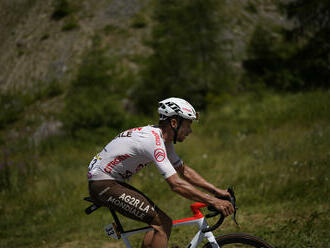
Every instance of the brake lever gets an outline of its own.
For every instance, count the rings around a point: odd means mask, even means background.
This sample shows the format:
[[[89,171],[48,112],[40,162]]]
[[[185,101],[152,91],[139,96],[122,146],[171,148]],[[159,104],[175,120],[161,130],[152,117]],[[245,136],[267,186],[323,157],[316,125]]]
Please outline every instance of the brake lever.
[[[232,204],[234,208],[234,212],[232,216],[232,220],[234,221],[237,226],[239,226],[238,221],[237,223],[236,216],[237,210],[238,208],[236,206],[236,198],[233,190],[230,186],[227,190],[230,194],[231,195],[230,199],[231,203]]]
[[[217,228],[223,223],[225,217],[222,213],[217,210],[212,206],[208,206],[208,210],[212,212],[208,214],[204,217],[209,218],[214,217],[220,214],[221,216],[217,223],[214,226],[202,229],[202,231],[203,233],[215,230]],[[232,218],[232,219],[238,227],[239,225],[236,219],[236,210],[238,209],[236,206],[236,200],[234,192],[232,188],[231,187],[227,189],[231,196],[230,199],[227,197],[223,197],[217,196],[217,198],[224,200],[230,200],[230,201],[234,208],[234,212]]]

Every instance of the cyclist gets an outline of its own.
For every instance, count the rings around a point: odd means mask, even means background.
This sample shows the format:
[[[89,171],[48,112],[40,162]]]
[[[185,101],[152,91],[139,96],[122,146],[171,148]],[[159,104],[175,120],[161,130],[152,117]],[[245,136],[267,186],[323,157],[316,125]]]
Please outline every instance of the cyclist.
[[[152,162],[154,163],[173,191],[188,199],[212,205],[226,216],[232,214],[234,210],[230,202],[218,199],[214,195],[230,197],[229,193],[225,190],[220,189],[208,182],[179,158],[174,149],[173,143],[182,142],[192,132],[191,127],[192,121],[197,120],[198,115],[192,105],[183,99],[172,97],[159,102],[158,112],[160,117],[158,126],[146,126],[127,130],[117,135],[111,142],[106,145],[102,151],[93,158],[88,168],[89,190],[91,197],[99,204],[113,209],[127,217],[144,222],[152,226],[153,230],[145,234],[142,247],[167,247],[169,237],[171,232],[172,222],[171,218],[154,204],[150,199],[137,189],[125,182],[134,174]],[[201,188],[211,193],[212,195],[200,191],[196,187]],[[152,180],[151,177],[145,180]]]

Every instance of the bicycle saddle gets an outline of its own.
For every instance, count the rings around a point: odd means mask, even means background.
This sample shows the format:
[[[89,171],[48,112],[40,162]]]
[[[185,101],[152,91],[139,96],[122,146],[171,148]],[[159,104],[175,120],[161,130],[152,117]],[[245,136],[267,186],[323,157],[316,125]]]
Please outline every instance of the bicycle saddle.
[[[90,196],[86,197],[85,196],[84,200],[89,202],[94,203],[85,209],[85,213],[88,215],[95,211],[102,206],[99,205],[97,204],[96,203]]]

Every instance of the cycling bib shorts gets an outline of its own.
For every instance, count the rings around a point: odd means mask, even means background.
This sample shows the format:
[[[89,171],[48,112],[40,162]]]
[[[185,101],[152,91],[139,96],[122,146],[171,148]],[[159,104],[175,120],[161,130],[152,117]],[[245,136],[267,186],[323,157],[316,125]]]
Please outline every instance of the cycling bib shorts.
[[[157,207],[149,198],[132,186],[123,182],[112,180],[100,180],[96,181],[89,181],[89,188],[90,196],[95,200],[97,204],[105,206],[118,212],[123,215],[132,219],[144,222],[150,225],[157,214]]]

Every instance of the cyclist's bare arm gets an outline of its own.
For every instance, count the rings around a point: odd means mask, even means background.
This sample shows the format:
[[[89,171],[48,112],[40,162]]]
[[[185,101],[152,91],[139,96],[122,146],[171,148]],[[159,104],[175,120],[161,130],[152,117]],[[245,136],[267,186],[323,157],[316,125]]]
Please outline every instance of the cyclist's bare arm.
[[[230,197],[230,193],[225,190],[220,189],[208,182],[193,169],[185,164],[181,166],[176,167],[176,171],[178,172],[181,177],[194,186],[202,188],[213,194],[221,196],[225,196]]]
[[[170,186],[173,191],[190,200],[195,201],[206,203],[206,204],[214,206],[217,210],[221,212],[226,216],[232,214],[234,210],[233,207],[229,201],[220,200],[197,189],[192,185],[186,181],[180,178],[178,174],[177,173],[173,175],[166,179],[167,182]]]

